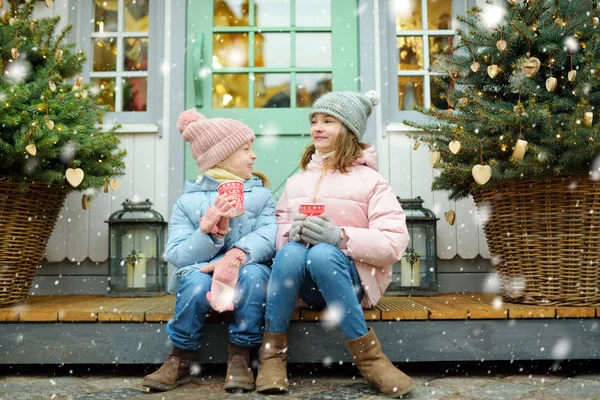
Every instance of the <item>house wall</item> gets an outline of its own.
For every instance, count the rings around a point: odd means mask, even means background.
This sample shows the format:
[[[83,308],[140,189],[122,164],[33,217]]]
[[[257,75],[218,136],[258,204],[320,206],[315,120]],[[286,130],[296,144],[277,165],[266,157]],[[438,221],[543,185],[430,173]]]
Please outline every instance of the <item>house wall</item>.
[[[69,293],[101,294],[107,291],[108,226],[105,222],[113,211],[119,210],[124,199],[152,200],[154,208],[168,220],[171,207],[181,192],[183,176],[183,143],[175,129],[177,116],[183,109],[184,77],[183,64],[176,58],[185,53],[185,0],[165,0],[165,40],[171,44],[163,46],[166,69],[163,89],[162,122],[155,127],[128,125],[119,134],[123,148],[127,150],[126,175],[120,178],[119,190],[99,194],[88,211],[81,208],[81,193],[75,192],[69,195],[46,249],[46,257],[34,279],[31,294]],[[381,155],[380,170],[400,197],[423,197],[425,207],[432,209],[440,219],[438,223],[438,277],[441,292],[470,291],[481,291],[484,281],[493,270],[489,258],[489,253],[472,199],[451,203],[443,192],[430,192],[431,182],[436,172],[429,166],[427,149],[412,150],[412,142],[405,134],[407,130],[396,121],[384,123],[385,115],[377,111],[369,126],[374,133],[369,139],[377,144]],[[376,72],[382,67],[378,60],[383,44],[379,49],[369,50],[371,56],[365,59],[361,74],[381,90],[384,84]],[[36,17],[60,15],[62,24],[66,24],[70,16],[68,0],[57,0],[50,9],[40,2],[36,10]],[[361,25],[361,37],[378,38],[377,13],[363,12],[363,16],[375,15],[372,20],[364,16]],[[450,227],[442,217],[449,208],[457,212],[457,224]],[[375,9],[378,3],[368,0],[360,0],[361,8]]]

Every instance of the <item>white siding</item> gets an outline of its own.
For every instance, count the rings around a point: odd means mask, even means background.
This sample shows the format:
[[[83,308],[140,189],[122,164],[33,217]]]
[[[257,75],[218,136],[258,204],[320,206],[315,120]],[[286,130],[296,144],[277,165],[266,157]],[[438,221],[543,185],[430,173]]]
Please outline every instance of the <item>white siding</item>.
[[[389,149],[389,165],[380,165],[380,169],[390,169],[382,173],[388,174],[390,183],[396,195],[402,198],[413,198],[420,196],[424,201],[423,206],[432,210],[439,219],[437,226],[437,253],[440,259],[451,259],[458,255],[464,259],[474,259],[479,255],[485,258],[490,258],[489,252],[476,207],[471,197],[456,202],[449,200],[446,192],[430,190],[434,177],[440,173],[429,165],[429,151],[426,145],[419,146],[417,150],[413,150],[414,141],[401,132],[388,131],[386,137],[378,139],[379,149]],[[444,218],[444,213],[450,210],[454,210],[457,216],[455,225],[449,225]]]
[[[165,217],[169,214],[166,191],[167,167],[168,163],[165,137],[160,138],[157,133],[137,133],[135,134],[120,134],[121,148],[127,151],[125,161],[127,174],[119,178],[119,188],[115,191],[109,188],[109,193],[103,193],[102,188],[88,210],[83,210],[81,204],[82,192],[77,191],[70,193],[60,214],[59,220],[46,248],[46,257],[48,261],[57,262],[67,259],[72,262],[81,262],[88,258],[96,263],[108,260],[108,226],[105,222],[112,213],[122,208],[122,203],[127,199],[138,201],[148,199],[154,203],[153,208]]]

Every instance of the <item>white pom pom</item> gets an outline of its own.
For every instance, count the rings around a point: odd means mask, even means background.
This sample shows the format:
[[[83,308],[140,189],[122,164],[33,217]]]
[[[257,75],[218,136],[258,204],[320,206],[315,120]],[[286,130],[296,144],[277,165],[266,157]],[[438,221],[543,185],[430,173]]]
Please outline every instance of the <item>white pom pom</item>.
[[[380,103],[380,96],[378,92],[374,90],[369,90],[363,95],[366,97],[370,100],[373,106],[374,106]]]

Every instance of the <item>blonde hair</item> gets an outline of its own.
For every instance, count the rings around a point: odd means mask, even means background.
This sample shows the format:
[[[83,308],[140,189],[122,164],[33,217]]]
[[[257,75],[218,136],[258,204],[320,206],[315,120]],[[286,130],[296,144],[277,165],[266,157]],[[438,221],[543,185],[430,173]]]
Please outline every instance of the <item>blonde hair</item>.
[[[335,151],[330,157],[325,160],[325,164],[326,168],[340,171],[344,173],[349,171],[347,170],[357,158],[361,157],[364,149],[368,148],[369,145],[364,143],[359,142],[358,137],[353,133],[352,133],[343,123],[335,143]],[[305,150],[300,161],[300,168],[305,172],[313,154],[315,154],[316,150],[313,142]]]
[[[264,173],[260,171],[253,171],[253,175],[262,180],[263,186],[269,189],[271,188],[271,185],[269,180],[265,173]]]

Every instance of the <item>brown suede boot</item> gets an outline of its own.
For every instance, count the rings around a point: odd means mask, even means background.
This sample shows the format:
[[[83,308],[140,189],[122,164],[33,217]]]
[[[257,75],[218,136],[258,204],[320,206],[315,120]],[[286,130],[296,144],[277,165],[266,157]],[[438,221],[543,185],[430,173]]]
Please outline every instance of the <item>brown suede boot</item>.
[[[231,391],[240,390],[252,391],[255,387],[254,380],[254,375],[250,367],[250,358],[251,348],[238,346],[230,343],[228,347],[228,364],[224,388]]]
[[[380,344],[373,330],[369,327],[369,332],[365,335],[356,339],[350,339],[346,341],[349,350],[364,379],[369,383],[376,386],[381,392],[388,396],[397,398],[402,396],[415,388],[415,385],[412,379],[395,367],[381,350]]]
[[[165,391],[171,390],[180,385],[190,382],[192,378],[191,369],[193,363],[196,357],[196,350],[182,350],[173,346],[168,358],[162,366],[155,372],[146,376],[143,381],[142,385],[156,390]]]
[[[287,332],[283,333],[274,333],[264,332],[263,337],[263,342],[259,352],[259,364],[256,382],[256,391],[263,393],[280,393],[288,391],[287,364],[287,352],[288,348],[287,341]]]

